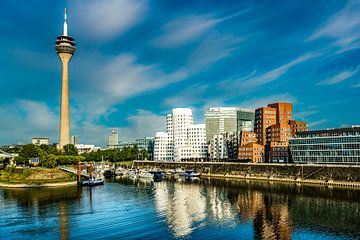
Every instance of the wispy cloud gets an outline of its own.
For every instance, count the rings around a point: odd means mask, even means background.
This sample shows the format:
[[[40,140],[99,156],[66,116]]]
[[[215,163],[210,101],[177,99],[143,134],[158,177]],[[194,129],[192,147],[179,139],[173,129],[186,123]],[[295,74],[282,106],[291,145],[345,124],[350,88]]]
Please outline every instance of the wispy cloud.
[[[218,24],[224,21],[231,19],[240,15],[246,12],[246,10],[227,16],[220,18],[216,17],[212,14],[194,15],[183,16],[169,22],[162,27],[162,32],[160,36],[153,41],[158,46],[166,48],[178,47],[189,43],[195,41],[202,36],[208,31],[213,28]]]
[[[309,123],[309,128],[312,129],[320,126],[328,121],[327,119],[320,119],[322,120],[314,121]]]
[[[358,73],[360,69],[360,66],[359,66],[354,69],[348,70],[343,71],[339,73],[334,76],[320,82],[316,85],[332,85],[340,83],[352,77]]]
[[[113,58],[102,61],[100,56],[99,61],[102,66],[101,70],[89,68],[89,75],[85,77],[84,81],[86,84],[81,85],[76,97],[78,98],[79,102],[84,103],[83,108],[87,109],[88,114],[94,117],[102,115],[112,110],[112,105],[119,103],[128,98],[136,96],[140,94],[154,90],[160,89],[168,85],[184,79],[189,75],[186,71],[181,69],[168,73],[163,72],[159,66],[154,64],[148,65],[139,63],[135,55],[129,54],[121,54]]]
[[[203,39],[203,40],[193,52],[189,56],[188,68],[196,71],[205,69],[209,67],[214,63],[229,56],[233,55],[235,51],[239,48],[239,44],[245,39],[231,35],[222,35],[218,33],[213,33],[207,37]]]
[[[293,118],[296,119],[302,120],[306,121],[307,120],[306,118],[317,113],[319,111],[303,111],[301,112],[297,112],[293,114]]]
[[[296,103],[297,101],[297,99],[293,96],[288,93],[283,93],[285,94],[280,94],[272,95],[261,97],[256,97],[248,99],[245,100],[240,103],[239,106],[247,108],[255,109],[261,107],[266,107],[268,104],[278,102],[285,102]]]
[[[358,88],[360,87],[360,84],[356,84],[351,87]]]
[[[333,46],[338,46],[342,49],[340,51],[348,50],[358,48],[360,47],[360,17],[359,19],[360,11],[360,2],[355,0],[349,0],[345,7],[335,14],[329,18],[327,22],[320,26],[318,30],[307,39],[310,41],[325,37],[329,38],[334,40]]]
[[[309,52],[281,66],[269,71],[254,77],[252,73],[250,77],[242,77],[238,79],[234,80],[226,80],[219,83],[219,86],[225,88],[232,86],[232,89],[240,89],[244,91],[252,89],[274,81],[286,74],[289,70],[295,66],[304,62],[315,58],[319,56],[319,53],[313,52]]]
[[[105,40],[112,39],[122,34],[133,26],[141,21],[145,16],[148,9],[147,1],[143,0],[90,0],[86,1],[76,1],[71,9],[74,9],[74,27],[78,33],[84,34],[92,39]],[[70,33],[71,31],[71,25],[70,27]]]

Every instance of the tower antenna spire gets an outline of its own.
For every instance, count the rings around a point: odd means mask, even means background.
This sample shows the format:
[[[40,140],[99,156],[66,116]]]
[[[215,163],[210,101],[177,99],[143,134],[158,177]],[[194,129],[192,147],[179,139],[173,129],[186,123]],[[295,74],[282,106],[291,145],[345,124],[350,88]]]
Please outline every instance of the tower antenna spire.
[[[66,36],[68,35],[67,18],[67,12],[65,7],[64,10],[64,22],[63,31],[63,35]]]

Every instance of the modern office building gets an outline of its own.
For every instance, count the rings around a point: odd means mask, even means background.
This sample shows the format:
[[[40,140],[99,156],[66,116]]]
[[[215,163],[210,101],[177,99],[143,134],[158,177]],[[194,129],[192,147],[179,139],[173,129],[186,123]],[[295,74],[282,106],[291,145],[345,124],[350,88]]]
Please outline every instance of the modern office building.
[[[75,145],[78,144],[78,136],[73,135],[71,138],[71,144]]]
[[[264,162],[265,158],[265,147],[262,145],[255,142],[250,142],[240,146],[239,150],[238,159],[244,161],[248,161],[254,163],[259,163]]]
[[[55,44],[55,48],[58,55],[62,63],[62,88],[61,95],[60,128],[60,135],[59,148],[62,149],[64,145],[70,144],[70,117],[69,94],[69,88],[68,69],[68,65],[72,57],[76,50],[74,39],[68,35],[67,16],[65,8],[64,14],[63,35],[58,36]]]
[[[247,109],[235,107],[217,107],[213,108],[205,109],[206,139],[208,142],[212,140],[214,135],[217,135],[227,133],[236,133],[240,131],[253,131],[254,115],[255,117],[254,111]]]
[[[96,145],[90,144],[76,144],[75,146],[77,149],[79,154],[87,153],[99,150],[101,148],[99,147],[94,146]]]
[[[213,161],[222,161],[228,158],[227,153],[226,142],[224,134],[219,134],[217,135],[213,135],[212,139],[208,142],[208,157]]]
[[[117,131],[114,130],[112,131],[110,136],[108,136],[107,141],[107,148],[117,148],[119,144],[119,135]]]
[[[253,131],[254,122],[255,114],[253,110],[243,108],[233,107],[217,107],[211,108],[205,110],[206,138],[207,142],[209,146],[209,156],[210,160],[216,160],[216,161],[228,159],[236,159],[238,154],[239,140],[238,133],[242,131]]]
[[[255,120],[254,131],[256,134],[257,139],[257,143],[265,147],[265,161],[268,162],[283,163],[291,161],[288,145],[288,139],[292,137],[299,131],[306,131],[308,128],[308,124],[304,122],[297,121],[292,119],[292,103],[281,102],[277,103],[270,104],[266,107],[259,108],[255,110]]]
[[[355,126],[350,128],[342,128],[321,130],[300,132],[297,133],[295,138],[289,139],[289,146],[292,158],[295,163],[311,163],[334,164],[360,164],[360,127]]]
[[[173,154],[170,150],[169,152],[169,145],[168,134],[164,132],[157,132],[155,136],[154,149],[154,160],[159,161],[173,161]]]
[[[126,147],[134,147],[136,144],[137,148],[138,146],[139,154],[145,149],[147,152],[148,156],[147,160],[153,160],[154,148],[154,142],[155,138],[153,137],[145,137],[141,138],[137,138],[137,139],[124,142],[119,142],[116,148],[120,148],[118,149],[122,150]]]
[[[167,130],[166,133],[162,132],[156,133],[154,148],[154,160],[165,161],[197,160],[206,159],[207,155],[207,147],[205,135],[205,125],[201,124],[197,125],[193,125],[193,118],[191,109],[187,108],[174,108],[171,114],[166,115],[166,126]]]
[[[33,137],[32,140],[32,144],[37,145],[49,145],[50,143],[50,141],[48,137]]]

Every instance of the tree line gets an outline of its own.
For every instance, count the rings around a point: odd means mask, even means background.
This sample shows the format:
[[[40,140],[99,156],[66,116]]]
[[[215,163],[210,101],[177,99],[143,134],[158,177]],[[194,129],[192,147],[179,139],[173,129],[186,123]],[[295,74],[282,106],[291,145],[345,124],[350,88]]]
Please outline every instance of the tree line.
[[[137,145],[132,147],[128,146],[122,150],[118,149],[110,149],[98,150],[93,152],[85,153],[79,155],[78,151],[74,145],[72,144],[65,145],[62,150],[58,150],[55,146],[43,145],[26,144],[21,147],[15,148],[8,148],[3,150],[9,153],[16,153],[20,154],[15,159],[16,164],[24,165],[28,165],[30,159],[39,159],[41,166],[51,168],[55,167],[59,165],[68,165],[77,164],[80,160],[81,162],[88,161],[93,161],[97,162],[102,161],[116,162],[129,161],[139,159],[148,159],[148,152],[144,148],[140,152]]]

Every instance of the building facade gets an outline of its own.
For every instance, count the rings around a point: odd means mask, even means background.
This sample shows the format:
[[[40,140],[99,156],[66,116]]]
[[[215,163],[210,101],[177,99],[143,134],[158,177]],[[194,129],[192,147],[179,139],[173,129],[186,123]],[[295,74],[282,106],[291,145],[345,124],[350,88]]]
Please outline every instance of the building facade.
[[[292,158],[295,163],[311,163],[334,164],[360,164],[360,127],[353,127],[351,128],[344,128],[321,130],[300,132],[296,133],[296,137],[289,140],[289,146]]]
[[[205,125],[203,124],[193,125],[193,118],[191,109],[187,108],[174,108],[171,114],[167,114],[166,119],[166,133],[162,132],[156,133],[154,148],[154,160],[161,161],[171,161],[194,160],[202,160],[207,158],[207,151],[206,136]]]
[[[206,138],[207,142],[209,146],[209,158],[216,161],[228,159],[232,160],[237,159],[238,154],[239,140],[238,133],[242,131],[253,131],[253,127],[254,123],[255,115],[254,111],[248,109],[236,107],[218,107],[214,108],[210,108],[205,110]]]
[[[50,141],[48,137],[33,137],[32,140],[32,144],[37,145],[49,145],[50,143]]]
[[[255,116],[254,111],[248,109],[235,107],[217,107],[215,108],[210,108],[205,110],[206,139],[207,141],[211,141],[214,135],[222,134],[227,133],[236,133],[240,131],[253,131],[253,125]]]
[[[278,103],[268,104],[268,106],[256,109],[255,114],[255,122],[254,129],[257,139],[257,143],[265,147],[265,162],[284,163],[291,162],[288,140],[296,135],[296,133],[300,131],[306,131],[308,128],[308,123],[297,121],[292,119],[292,103],[280,102]]]
[[[108,136],[107,141],[107,148],[117,148],[119,144],[119,135],[117,131],[114,130],[112,131],[110,136]]]

